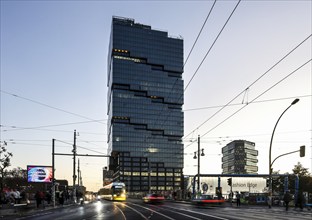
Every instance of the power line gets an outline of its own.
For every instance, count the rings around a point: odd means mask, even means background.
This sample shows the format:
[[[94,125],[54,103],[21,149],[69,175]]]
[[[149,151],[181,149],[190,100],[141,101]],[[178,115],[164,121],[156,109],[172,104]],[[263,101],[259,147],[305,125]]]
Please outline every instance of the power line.
[[[312,95],[302,95],[304,96],[289,97],[273,99],[264,100],[256,101],[252,103],[246,103],[248,104],[252,104],[268,102],[278,101],[291,99],[298,98],[303,98],[312,97]],[[184,112],[188,111],[192,111],[203,110],[217,108],[225,107],[225,105],[220,105],[216,106],[211,106],[198,108],[188,109],[184,110]],[[244,103],[236,103],[227,105],[228,106],[233,106],[244,105]]]
[[[97,120],[92,119],[88,117],[83,116],[79,114],[73,113],[66,110],[61,109],[56,107],[45,104],[38,101],[37,101],[24,97],[11,93],[7,92],[3,90],[0,90],[2,93],[13,96],[17,98],[23,99],[34,103],[39,105],[43,106],[56,110],[67,113],[68,114],[69,114],[80,117],[81,118],[88,119],[88,120],[103,124],[105,124]]]
[[[24,130],[35,130],[42,131],[57,132],[61,132],[72,133],[72,131],[70,130],[62,130],[46,129],[42,129],[41,127],[40,129],[41,125],[38,129],[38,127],[25,127],[11,126],[1,125],[0,127],[5,127],[14,128],[12,129],[3,129],[2,132],[8,132]],[[79,132],[84,134],[99,135],[104,135],[106,134],[102,133],[86,132]],[[50,127],[48,126],[43,126],[42,127]]]
[[[206,54],[200,63],[195,72],[188,83],[184,90],[184,93],[188,87],[199,70],[201,66],[204,62],[210,52],[220,36],[223,31],[225,27],[228,23],[238,6],[241,1],[242,0],[239,0],[234,8],[228,18],[219,32],[217,36],[210,47]],[[167,122],[167,120],[172,111],[173,110],[169,110],[169,111],[165,112],[165,114],[167,113],[166,119],[164,121],[162,125]],[[183,93],[182,93],[180,97],[179,97],[177,102],[178,102],[182,99],[184,94]],[[159,116],[161,114],[160,112]]]
[[[216,0],[215,0],[205,20],[202,26],[190,51],[185,62],[184,61],[183,68],[184,68],[196,44],[207,21],[210,16],[211,13],[213,9],[216,2]],[[168,99],[174,94],[173,92],[176,85],[179,80],[179,78],[176,78],[175,82],[173,84],[170,92],[169,95]],[[165,110],[165,106],[163,106],[161,110],[159,112],[157,116],[156,122],[158,119],[164,111]],[[178,102],[179,102],[183,95],[178,98]],[[164,121],[160,126],[160,127],[164,124],[166,120],[164,120]],[[171,110],[169,110],[169,114],[171,113]],[[167,119],[169,115],[166,118]]]
[[[285,59],[299,47],[309,39],[312,35],[311,33],[308,37],[307,37],[297,45],[290,51],[278,61],[271,67],[259,77],[253,82],[245,89],[233,98],[225,105],[220,109],[217,111],[210,117],[201,124],[191,132],[183,138],[189,137],[188,136],[197,130],[206,123],[212,118],[220,112],[225,108],[228,106],[237,98],[243,93],[257,82],[273,69],[275,67]]]
[[[198,67],[192,76],[190,80],[186,86],[184,90],[184,92],[185,92],[192,81],[202,65],[205,60],[207,56],[210,52],[218,39],[221,34],[229,21],[234,13],[238,6],[241,1],[241,0],[238,1],[238,2],[232,11],[230,15],[221,29],[211,46],[205,55]]]
[[[299,70],[310,62],[311,62],[312,59],[309,60],[293,71],[289,74],[273,85],[259,95],[250,102],[251,103],[255,100],[257,99],[273,88],[280,83]],[[249,104],[246,104],[238,110],[236,111],[225,119],[219,123],[211,129],[202,135],[200,136],[202,137],[206,135],[216,128],[220,125],[222,124],[230,118],[232,117],[246,107]]]
[[[273,88],[280,83],[299,70],[310,62],[311,62],[312,59],[309,60],[293,71],[276,83],[263,92],[251,101],[249,104],[255,101],[257,99]],[[247,106],[248,104],[245,104],[245,105],[226,118],[212,128],[202,135],[200,136],[203,137],[215,129],[229,119],[235,115]],[[185,149],[190,146],[197,141],[195,141],[183,148]],[[204,122],[205,123],[211,118],[211,116],[209,119]]]
[[[194,42],[192,47],[184,63],[183,67],[185,66],[195,46],[198,40],[205,25],[208,19],[209,18],[212,11],[216,3],[216,0],[214,0],[214,2],[203,24],[196,38],[195,42]]]
[[[98,151],[92,150],[91,149],[80,146],[76,146],[79,148],[93,152],[101,154],[106,155],[106,154]]]

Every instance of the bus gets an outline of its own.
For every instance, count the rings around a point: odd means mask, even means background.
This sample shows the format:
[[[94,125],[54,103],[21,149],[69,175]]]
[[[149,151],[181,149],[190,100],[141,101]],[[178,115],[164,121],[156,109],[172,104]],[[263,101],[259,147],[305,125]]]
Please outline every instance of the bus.
[[[114,201],[125,201],[126,199],[126,188],[124,183],[118,182],[113,182],[105,186],[98,191],[98,198],[100,199],[104,199]]]

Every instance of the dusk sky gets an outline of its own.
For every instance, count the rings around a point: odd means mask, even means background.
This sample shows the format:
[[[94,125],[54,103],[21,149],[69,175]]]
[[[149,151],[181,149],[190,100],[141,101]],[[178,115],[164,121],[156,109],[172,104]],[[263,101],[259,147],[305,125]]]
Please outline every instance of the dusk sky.
[[[27,165],[52,165],[52,139],[56,139],[56,152],[71,154],[75,129],[79,133],[77,140],[77,153],[82,154],[107,154],[107,58],[112,16],[132,18],[139,23],[151,25],[153,29],[167,31],[170,36],[184,38],[184,61],[190,55],[185,63],[183,76],[185,88],[184,105],[184,175],[193,175],[197,173],[197,160],[192,159],[197,148],[197,136],[201,135],[201,147],[207,156],[201,157],[201,173],[208,174],[221,173],[222,156],[221,149],[231,141],[241,139],[254,142],[259,153],[258,160],[259,174],[267,174],[269,170],[269,149],[272,131],[278,118],[296,97],[301,99],[283,115],[276,129],[272,146],[272,160],[282,154],[298,150],[301,145],[306,145],[306,157],[300,158],[298,153],[279,158],[273,165],[273,170],[282,173],[290,172],[299,161],[311,174],[312,164],[312,68],[311,64],[312,52],[312,1],[217,1],[212,10],[193,50],[190,54],[191,49],[202,27],[214,1],[30,1],[9,1],[1,0],[1,116],[1,145],[6,141],[8,151],[13,153],[10,170],[17,167],[25,169]],[[107,166],[107,158],[79,157],[83,182],[87,189],[97,191],[102,185],[102,168]],[[68,179],[71,186],[73,161],[71,156],[56,156],[56,166],[55,177],[59,179]]]

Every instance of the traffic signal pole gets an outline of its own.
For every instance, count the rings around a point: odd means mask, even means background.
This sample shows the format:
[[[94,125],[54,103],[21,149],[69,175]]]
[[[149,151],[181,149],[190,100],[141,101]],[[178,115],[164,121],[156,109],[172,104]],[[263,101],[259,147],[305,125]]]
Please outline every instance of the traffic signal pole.
[[[198,180],[197,191],[199,194],[200,190],[200,137],[198,134]]]
[[[55,155],[55,139],[52,139],[52,193],[53,203],[53,207],[55,207],[55,157],[54,159]]]

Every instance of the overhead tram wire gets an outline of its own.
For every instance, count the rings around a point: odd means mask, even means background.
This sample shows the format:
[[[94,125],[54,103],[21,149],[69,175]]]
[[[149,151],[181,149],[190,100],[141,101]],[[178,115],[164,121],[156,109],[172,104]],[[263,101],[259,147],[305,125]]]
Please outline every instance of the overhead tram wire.
[[[33,129],[37,129],[51,127],[66,126],[68,125],[81,124],[93,122],[104,121],[108,119],[103,119],[105,120],[98,120],[94,121],[94,120],[89,121],[77,122],[67,123],[51,125],[47,125],[32,127],[23,127],[17,128],[17,126],[10,126],[13,128],[15,129],[9,129],[5,131],[13,131],[22,130]]]
[[[220,112],[225,108],[228,106],[236,99],[248,89],[256,83],[268,73],[280,63],[285,59],[299,47],[309,39],[312,35],[311,33],[308,37],[307,37],[296,46],[289,52],[284,56],[277,62],[265,72],[253,82],[245,89],[237,95],[226,104],[220,109],[217,111],[210,117],[197,127],[194,130],[184,137],[185,138],[192,134],[192,133],[198,129],[206,123],[212,118]]]
[[[193,44],[191,49],[189,53],[188,54],[187,58],[183,65],[183,70],[185,66],[195,46],[199,38],[206,23],[215,5],[217,0],[214,0],[214,2],[211,8],[210,9],[208,14],[198,34],[194,43]],[[176,82],[177,83],[179,78],[177,78],[173,84],[172,88],[171,89],[170,94],[168,98],[170,98],[170,95],[173,94],[174,88],[176,86]],[[162,113],[163,111],[164,113],[165,106],[163,106],[163,107],[160,111],[158,115],[158,118]],[[180,101],[181,97],[179,97],[178,101]],[[169,110],[170,112],[172,111],[170,110]],[[168,118],[167,116],[166,120]]]
[[[0,132],[11,132],[23,130],[32,130],[43,131],[54,132],[58,132],[71,133],[74,131],[70,130],[60,130],[48,129],[28,127],[24,127],[10,126],[1,125],[1,127],[10,127],[15,129],[4,129]],[[80,131],[80,133],[94,135],[105,135],[105,133],[98,133],[88,132]]]
[[[219,32],[217,36],[207,52],[191,78],[187,85],[184,89],[184,93],[188,87],[199,70],[201,66],[205,60],[215,44],[223,31],[234,13],[238,6],[241,1],[242,0],[239,0],[232,11],[225,23]],[[166,122],[168,118],[171,113],[171,110],[170,110],[165,119],[162,125]],[[215,3],[215,1],[207,17],[208,20],[208,18],[211,13],[213,6],[214,8]],[[177,100],[177,102],[179,102],[183,96],[184,94],[182,94]],[[172,91],[177,81],[177,79],[173,86],[171,91]],[[163,110],[158,114],[159,116]],[[204,23],[205,25],[206,21],[206,19]],[[183,68],[185,64],[186,64],[186,61],[185,63],[183,66]],[[198,33],[201,33],[202,29],[201,31]],[[193,48],[195,45],[194,43]],[[196,40],[195,43],[197,40],[196,38]],[[199,35],[198,36],[199,38]]]
[[[217,0],[214,0],[214,2],[203,24],[196,38],[195,42],[194,42],[190,51],[183,65],[183,69],[186,64],[196,44],[198,40],[205,25],[208,19],[209,18],[212,11],[215,5]]]
[[[251,103],[252,103],[257,99],[273,88],[280,83],[299,70],[309,63],[312,59],[310,59],[299,67],[286,76],[276,83],[263,92],[255,98],[249,103],[246,104],[242,107],[226,118],[219,123],[215,126],[202,135],[200,136],[203,137],[225,122],[226,121],[235,115],[250,104]],[[185,147],[183,148],[185,149],[193,144],[195,142],[191,143]],[[210,116],[209,120],[211,118]]]
[[[229,116],[227,117],[215,126],[202,135],[200,136],[203,137],[218,127],[226,121],[235,115],[250,104],[251,103],[252,103],[257,99],[273,88],[280,83],[299,70],[309,63],[312,59],[310,59],[299,67],[286,76],[276,83],[263,92],[255,98],[249,103],[246,104],[242,107],[233,113]],[[192,145],[195,142],[193,142],[191,143],[185,147],[184,146],[184,150],[188,147]]]
[[[236,5],[232,11],[230,15],[221,29],[218,34],[211,46],[205,55],[198,67],[192,76],[190,80],[186,86],[184,90],[184,92],[185,92],[192,81],[196,75],[206,58],[212,49],[219,37],[225,28],[227,24],[231,18],[241,1],[242,0],[239,0]]]
[[[291,99],[292,100],[296,98],[305,98],[312,97],[312,95],[301,95],[303,96],[288,97],[284,98],[280,98],[264,100],[256,101],[252,103],[245,103],[248,104],[254,104],[258,103],[269,102],[285,100]],[[184,112],[194,111],[201,110],[211,109],[216,108],[220,108],[226,106],[224,105],[219,105],[217,106],[212,106],[204,107],[189,109],[184,110]],[[233,106],[244,105],[244,103],[235,103],[227,105],[228,106]]]
[[[219,32],[217,36],[213,42],[213,44],[212,44],[207,52],[199,65],[196,70],[191,79],[187,85],[184,90],[184,94],[186,90],[199,70],[201,66],[205,60],[215,44],[226,26],[234,13],[236,10],[238,6],[241,1],[242,0],[239,0],[232,11],[225,23]],[[216,0],[210,10],[208,15],[204,23],[205,24],[207,20],[211,13],[212,9],[214,6],[216,2]],[[162,125],[166,122],[168,118],[171,113],[171,110],[169,110],[169,112],[166,117],[163,124]],[[195,42],[193,45],[192,50],[195,45],[202,30],[200,30],[198,37],[197,37]],[[178,98],[178,102],[182,99],[183,95],[183,94]],[[178,80],[176,80],[172,88],[172,91],[175,85],[177,81]],[[186,63],[186,61],[183,66],[184,67]],[[189,58],[191,51],[188,56]],[[159,115],[162,113],[158,114]]]
[[[302,68],[306,65],[311,62],[312,59],[309,60],[293,71],[289,74],[273,85],[259,95],[250,102],[251,103],[253,102],[260,97],[270,90],[283,81],[296,72]],[[235,115],[247,106],[249,104],[245,104],[245,105],[226,118],[215,126],[202,135],[202,137],[203,137],[222,124],[229,119]]]
[[[56,110],[67,113],[68,114],[69,114],[82,118],[95,122],[103,124],[106,124],[104,123],[103,123],[97,120],[92,119],[88,117],[86,117],[82,115],[67,111],[68,110],[65,110],[55,107],[39,102],[34,100],[17,95],[9,92],[3,91],[5,90],[0,90],[0,92],[1,92],[5,94],[13,96],[17,98],[23,99],[37,104],[40,105]]]

